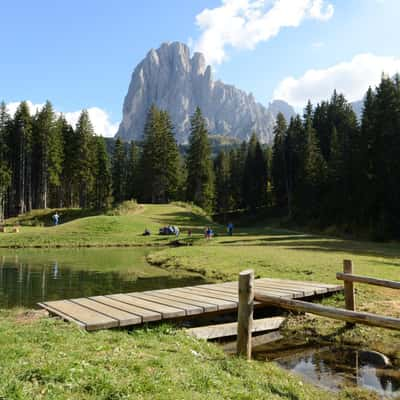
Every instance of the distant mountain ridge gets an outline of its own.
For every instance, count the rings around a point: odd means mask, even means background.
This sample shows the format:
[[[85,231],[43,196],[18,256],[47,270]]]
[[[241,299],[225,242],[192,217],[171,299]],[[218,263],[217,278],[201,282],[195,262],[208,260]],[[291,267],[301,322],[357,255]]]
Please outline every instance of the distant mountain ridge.
[[[175,128],[176,138],[179,143],[187,143],[190,130],[190,118],[196,107],[200,107],[207,122],[210,133],[231,137],[240,140],[248,140],[252,132],[256,132],[261,142],[266,143],[271,143],[273,136],[273,129],[278,112],[282,112],[288,120],[295,115],[294,109],[286,102],[279,100],[273,101],[267,108],[255,100],[253,95],[219,81],[213,81],[211,67],[206,65],[204,56],[200,53],[194,53],[191,58],[189,47],[182,43],[175,42],[162,44],[158,50],[151,49],[146,56],[135,68],[123,106],[123,117],[116,136],[126,140],[140,140],[143,136],[143,130],[148,109],[153,104],[169,112]]]

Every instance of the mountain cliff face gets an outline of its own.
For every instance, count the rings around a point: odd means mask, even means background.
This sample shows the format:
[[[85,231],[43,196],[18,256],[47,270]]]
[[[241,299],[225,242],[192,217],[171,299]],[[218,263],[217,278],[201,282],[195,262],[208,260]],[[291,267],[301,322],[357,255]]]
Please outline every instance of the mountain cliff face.
[[[211,67],[206,65],[204,57],[201,53],[195,53],[191,57],[189,48],[185,44],[175,42],[162,44],[158,50],[150,50],[145,59],[138,64],[133,73],[130,85],[123,106],[123,118],[116,136],[126,140],[139,139],[143,138],[143,130],[148,109],[153,104],[168,111],[172,119],[175,129],[177,141],[182,144],[187,142],[190,129],[190,118],[196,107],[200,107],[207,121],[210,133],[228,136],[242,140],[248,139],[255,130],[262,142],[271,142],[275,116],[281,107],[285,115],[295,112],[287,103],[279,101],[270,104],[271,110],[256,102],[252,94],[248,94],[234,87],[212,79]]]

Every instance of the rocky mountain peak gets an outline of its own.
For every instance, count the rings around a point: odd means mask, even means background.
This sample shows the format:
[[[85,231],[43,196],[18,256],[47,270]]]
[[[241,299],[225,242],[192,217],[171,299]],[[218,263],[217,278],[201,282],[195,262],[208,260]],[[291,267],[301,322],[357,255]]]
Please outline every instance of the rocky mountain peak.
[[[191,56],[189,46],[179,42],[165,42],[157,49],[150,50],[145,57],[135,68],[123,106],[123,119],[116,135],[124,140],[141,139],[148,110],[152,104],[168,111],[175,127],[176,137],[179,143],[187,143],[190,127],[190,116],[198,105],[207,121],[210,133],[228,136],[242,140],[248,139],[255,130],[262,142],[270,142],[275,119],[273,112],[255,101],[253,94],[248,94],[231,85],[227,85],[220,81],[213,81],[211,67],[207,65],[203,54],[196,52]],[[273,111],[281,106],[287,111],[288,104],[283,102],[275,106]]]

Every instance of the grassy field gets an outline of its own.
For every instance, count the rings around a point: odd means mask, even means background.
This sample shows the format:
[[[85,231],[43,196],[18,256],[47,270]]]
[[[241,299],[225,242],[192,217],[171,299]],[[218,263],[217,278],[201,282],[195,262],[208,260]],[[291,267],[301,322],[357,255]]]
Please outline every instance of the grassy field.
[[[178,225],[182,231],[182,236],[186,236],[188,229],[192,230],[194,237],[199,237],[206,225],[210,223],[209,219],[203,215],[195,208],[178,204],[176,205],[152,205],[140,206],[120,211],[116,210],[107,215],[96,215],[82,216],[82,210],[59,210],[61,224],[57,226],[51,226],[51,216],[56,210],[35,211],[25,216],[11,219],[6,221],[6,233],[0,233],[0,247],[28,248],[33,247],[85,247],[153,245],[164,245],[177,239],[173,236],[162,236],[158,235],[159,228],[166,225]],[[12,228],[16,224],[19,228],[19,233],[12,233]],[[151,236],[142,235],[146,228],[152,232]]]
[[[170,399],[320,399],[378,399],[377,395],[363,390],[345,389],[339,394],[328,393],[308,385],[297,376],[289,374],[270,363],[254,361],[250,363],[224,354],[218,346],[187,337],[184,333],[169,326],[146,327],[131,331],[107,331],[88,334],[69,324],[54,319],[38,318],[36,313],[26,310],[0,310],[0,399]],[[203,237],[203,230],[210,222],[199,210],[180,204],[166,206],[147,205],[112,215],[96,215],[73,219],[57,227],[26,226],[39,215],[23,218],[20,233],[0,233],[1,246],[31,247],[137,245],[164,245],[175,239],[154,234],[148,237],[140,236],[146,227],[156,234],[162,225],[177,225],[182,229],[181,241],[191,242],[192,246],[168,247],[151,251],[146,258],[153,264],[177,273],[188,271],[200,274],[208,281],[236,280],[238,271],[252,267],[258,277],[274,277],[336,283],[335,273],[342,270],[342,259],[352,258],[357,273],[396,280],[400,279],[400,248],[397,243],[382,244],[344,240],[270,228],[260,224],[250,227],[237,227],[232,237],[226,236],[224,226],[213,225],[218,236],[208,241]],[[400,366],[400,332],[359,326],[351,330],[343,330],[344,323],[308,316],[290,316],[283,332],[287,338],[300,336],[311,342],[319,340],[357,345],[386,353],[395,365]],[[398,294],[391,290],[357,284],[357,300],[359,309],[400,317],[400,303]],[[343,306],[343,296],[339,295],[322,301],[337,306]],[[187,229],[193,230],[193,237],[187,238]]]

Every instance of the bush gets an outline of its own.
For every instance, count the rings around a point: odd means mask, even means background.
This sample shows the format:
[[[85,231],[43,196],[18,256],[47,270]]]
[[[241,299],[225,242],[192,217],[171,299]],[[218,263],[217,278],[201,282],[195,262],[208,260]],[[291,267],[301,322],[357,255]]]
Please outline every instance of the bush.
[[[113,209],[108,212],[107,215],[114,216],[124,216],[128,215],[133,214],[138,211],[141,207],[137,202],[137,201],[133,199],[131,200],[125,201],[121,203]]]

